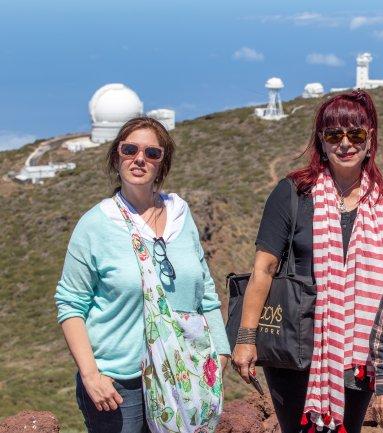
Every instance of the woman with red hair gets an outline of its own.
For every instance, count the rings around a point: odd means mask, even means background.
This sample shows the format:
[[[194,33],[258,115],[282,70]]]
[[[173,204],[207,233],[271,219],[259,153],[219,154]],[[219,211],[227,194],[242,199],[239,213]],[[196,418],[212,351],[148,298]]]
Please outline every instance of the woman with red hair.
[[[291,194],[298,193],[298,213],[293,239],[293,250],[297,275],[311,277],[318,287],[314,318],[314,347],[310,369],[301,371],[268,367],[264,369],[278,419],[283,433],[312,432],[326,430],[351,433],[359,433],[373,390],[374,369],[369,350],[369,338],[383,292],[383,179],[375,161],[377,149],[377,115],[372,99],[366,92],[358,90],[328,98],[320,107],[317,113],[312,137],[309,145],[310,159],[307,166],[288,175],[295,187],[286,179],[280,182],[267,200],[256,243],[257,247],[254,267],[246,292],[238,341],[233,354],[233,362],[244,381],[249,382],[249,373],[254,371],[257,355],[254,335],[274,275],[288,243],[292,221],[290,206]]]

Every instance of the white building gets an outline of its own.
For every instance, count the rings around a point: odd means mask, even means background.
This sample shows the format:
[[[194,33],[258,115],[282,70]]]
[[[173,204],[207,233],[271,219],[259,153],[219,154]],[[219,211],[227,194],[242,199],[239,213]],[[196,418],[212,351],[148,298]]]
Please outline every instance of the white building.
[[[121,127],[130,119],[139,116],[145,115],[143,111],[143,103],[135,92],[124,84],[118,83],[111,83],[103,86],[94,93],[89,103],[89,108],[92,125],[91,136],[78,137],[66,140],[62,146],[72,152],[76,152],[101,145],[103,143],[112,141],[117,135]],[[145,114],[158,120],[169,130],[175,129],[175,111],[168,109],[156,109]]]
[[[356,73],[356,84],[354,89],[373,89],[383,85],[383,80],[371,79],[369,77],[369,65],[373,58],[371,53],[365,52],[366,53],[359,54],[356,59],[357,64]],[[350,90],[349,88],[331,88],[329,92],[338,92]]]
[[[350,88],[344,87],[340,88],[331,88],[330,91],[331,93],[338,92],[344,92],[350,90]]]
[[[306,99],[313,98],[319,98],[323,96],[324,94],[324,89],[322,84],[317,82],[313,83],[309,83],[306,85],[302,94],[302,97]]]
[[[146,113],[146,115],[155,119],[162,123],[167,130],[173,130],[175,127],[175,112],[174,110],[166,109],[155,109],[157,110],[152,110]]]
[[[83,136],[85,137],[80,137],[67,140],[63,142],[62,147],[67,149],[73,153],[85,150],[89,148],[98,147],[102,143],[96,143],[92,142],[89,136]]]
[[[280,90],[285,86],[280,78],[273,77],[268,80],[265,85],[266,88],[269,89],[269,100],[268,104],[266,108],[255,108],[254,114],[257,116],[267,120],[279,120],[282,118],[286,117],[283,111],[282,103],[280,95]]]
[[[117,135],[118,132],[125,122],[132,118],[143,114],[143,103],[135,92],[123,84],[119,83],[105,85],[96,91],[89,103],[89,109],[92,121],[91,141],[95,143],[102,143],[113,140]]]
[[[32,166],[24,166],[18,174],[14,176],[15,179],[22,182],[30,181],[34,184],[42,181],[42,179],[51,178],[55,176],[57,172],[67,170],[71,170],[77,167],[76,166],[75,163],[57,163],[55,164],[42,165]]]
[[[383,80],[369,79],[369,64],[373,59],[371,54],[367,52],[364,53],[360,54],[356,58],[357,63],[356,80],[356,84],[355,88],[366,89],[373,89],[383,85]]]

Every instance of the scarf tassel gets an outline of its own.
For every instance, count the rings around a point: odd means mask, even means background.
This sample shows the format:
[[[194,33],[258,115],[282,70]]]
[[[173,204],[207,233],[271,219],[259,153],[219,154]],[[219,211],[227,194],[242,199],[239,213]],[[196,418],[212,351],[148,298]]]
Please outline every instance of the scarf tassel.
[[[305,414],[304,412],[301,418],[300,424],[301,426],[305,426],[308,425],[309,421],[308,420],[306,412]]]
[[[332,419],[331,415],[329,413],[325,415],[324,414],[323,420],[325,425],[328,426],[329,426],[330,423]]]
[[[316,431],[321,431],[323,430],[323,426],[317,426],[316,424],[312,423],[312,424],[308,430],[307,433],[316,433]],[[337,433],[347,433],[347,431],[344,425],[340,425],[338,429],[337,428]],[[330,431],[332,431],[334,430],[330,428],[332,427],[329,427]]]
[[[344,425],[340,425],[336,430],[336,427],[334,421],[330,413],[328,413],[321,416],[316,416],[311,419],[311,424],[306,433],[312,433],[319,432],[323,431],[324,427],[326,427],[331,431],[337,430],[338,433],[348,433]],[[307,413],[303,413],[301,418],[300,425],[305,428],[310,422],[309,418]]]
[[[366,366],[364,365],[358,365],[355,369],[355,373],[354,373],[356,378],[361,381],[362,380],[366,377]]]

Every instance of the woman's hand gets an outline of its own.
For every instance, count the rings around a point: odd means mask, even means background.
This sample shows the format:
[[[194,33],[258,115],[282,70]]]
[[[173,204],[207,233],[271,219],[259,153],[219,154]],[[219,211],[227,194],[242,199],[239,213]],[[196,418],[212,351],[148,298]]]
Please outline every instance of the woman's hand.
[[[256,346],[253,344],[236,344],[232,356],[232,365],[240,375],[246,383],[250,383],[249,375],[249,371],[253,372],[255,369],[255,364],[257,359],[257,355]]]
[[[103,375],[98,371],[92,348],[89,339],[84,320],[82,317],[72,317],[62,322],[62,327],[66,341],[78,367],[85,390],[99,411],[105,410],[107,411],[117,409],[118,405],[124,401],[113,385],[113,379],[107,376]]]
[[[382,427],[383,427],[383,395],[382,395],[375,396],[375,397],[373,405],[373,410],[376,416],[378,424]]]
[[[98,373],[91,376],[82,377],[82,380],[85,388],[89,396],[99,411],[106,410],[104,411],[116,410],[119,404],[123,402],[121,395],[117,392],[113,385],[113,380],[111,377]]]
[[[221,366],[222,374],[223,374],[226,368],[228,361],[230,357],[229,355],[219,355],[220,362]]]

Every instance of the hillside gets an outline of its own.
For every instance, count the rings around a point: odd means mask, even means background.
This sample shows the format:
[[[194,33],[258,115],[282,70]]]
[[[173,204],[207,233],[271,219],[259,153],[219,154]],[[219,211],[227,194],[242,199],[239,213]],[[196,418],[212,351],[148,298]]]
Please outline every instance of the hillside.
[[[107,145],[74,154],[61,149],[52,151],[51,160],[72,161],[78,165],[74,171],[64,172],[41,185],[23,185],[5,181],[2,176],[21,167],[28,155],[38,144],[34,143],[15,151],[0,152],[0,392],[0,418],[14,414],[23,409],[50,410],[58,416],[66,432],[82,430],[82,421],[74,397],[74,364],[68,353],[60,328],[57,324],[53,296],[56,284],[60,275],[67,243],[74,225],[83,213],[111,192],[103,169]],[[320,100],[304,100],[299,98],[285,104],[285,112],[290,113],[297,108],[294,114],[278,122],[269,122],[252,117],[253,108],[244,108],[213,114],[190,121],[179,123],[173,133],[177,144],[175,161],[165,189],[179,193],[189,201],[200,230],[208,260],[225,308],[226,298],[224,285],[225,275],[230,271],[243,272],[250,269],[254,254],[254,241],[265,200],[275,183],[294,167],[304,162],[296,158],[304,148],[310,135],[313,113]],[[227,400],[243,396],[250,391],[229,369],[225,383]],[[372,91],[377,105],[381,124],[383,112],[383,90]],[[379,162],[383,162],[381,150]]]

